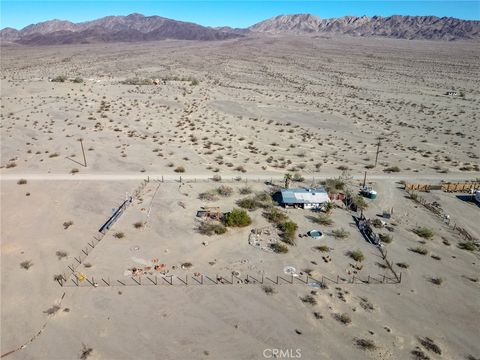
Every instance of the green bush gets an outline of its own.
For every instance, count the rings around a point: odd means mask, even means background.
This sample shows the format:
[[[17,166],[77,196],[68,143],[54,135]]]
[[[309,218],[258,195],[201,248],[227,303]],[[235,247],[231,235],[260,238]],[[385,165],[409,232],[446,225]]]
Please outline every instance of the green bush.
[[[368,206],[367,202],[365,200],[362,196],[358,195],[354,198],[354,201],[357,206],[359,210],[365,210]],[[377,218],[376,220],[378,220]]]
[[[394,166],[386,168],[382,171],[390,173],[393,172],[399,172],[401,171],[399,167],[397,166]]]
[[[250,225],[252,221],[251,220],[250,216],[248,214],[245,210],[239,209],[234,208],[231,212],[227,213],[224,217],[224,222],[226,226],[233,227],[244,227]]]
[[[75,83],[83,83],[83,79],[79,77],[77,77],[73,79],[72,82]]]
[[[462,242],[458,244],[458,247],[464,250],[470,251],[474,251],[475,250],[475,246],[474,242],[470,241],[465,241],[467,242]]]
[[[314,247],[315,250],[317,250],[321,252],[330,252],[330,248],[328,246],[324,245],[322,245]]]

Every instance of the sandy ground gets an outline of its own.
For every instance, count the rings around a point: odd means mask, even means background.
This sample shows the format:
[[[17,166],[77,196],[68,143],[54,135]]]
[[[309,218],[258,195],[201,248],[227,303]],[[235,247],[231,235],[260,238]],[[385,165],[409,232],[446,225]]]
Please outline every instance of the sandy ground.
[[[26,346],[8,355],[6,359],[78,359],[85,344],[89,359],[265,359],[273,354],[265,349],[283,349],[293,359],[299,349],[302,359],[412,359],[415,348],[431,359],[479,359],[478,329],[480,318],[479,253],[458,247],[465,240],[435,215],[407,197],[398,180],[436,182],[478,178],[479,53],[471,44],[391,40],[270,37],[207,43],[168,41],[143,44],[84,45],[73,47],[2,47],[1,112],[1,354]],[[289,209],[286,214],[298,224],[300,235],[317,228],[325,233],[323,239],[299,238],[286,254],[267,253],[248,244],[250,230],[269,226],[260,209],[250,212],[252,224],[245,228],[228,230],[225,235],[201,236],[195,214],[203,206],[217,206],[229,212],[243,196],[239,190],[247,184],[254,193],[274,190],[263,181],[273,178],[278,186],[285,171],[299,172],[307,179],[302,185],[339,175],[348,167],[349,186],[356,191],[365,169],[374,164],[378,137],[382,137],[378,167],[369,170],[369,178],[380,197],[369,202],[365,214],[372,219],[387,209],[394,208],[393,218],[387,221],[394,242],[385,245],[389,259],[403,280],[398,284],[336,284],[329,282],[324,290],[299,283],[274,285],[271,296],[258,284],[165,286],[134,285],[127,271],[158,258],[172,275],[182,277],[196,273],[229,276],[233,271],[257,277],[282,275],[285,266],[294,266],[298,272],[310,272],[314,278],[351,277],[354,263],[347,252],[358,249],[366,256],[356,276],[392,276],[376,248],[365,241],[356,228],[351,215],[339,202],[331,215],[334,224],[328,227],[312,222],[313,211]],[[125,281],[129,286],[89,286],[86,281],[61,287],[53,277],[66,271],[112,211],[150,175],[150,180],[129,208],[75,271],[91,278]],[[452,220],[478,239],[480,208],[454,194],[434,192],[420,196],[439,203]],[[217,174],[229,179],[239,176],[242,180],[225,182],[233,194],[208,203],[198,196],[223,184],[205,180]],[[122,85],[119,81],[134,77],[194,77],[200,82],[169,80],[156,86]],[[62,75],[83,77],[83,84],[49,82],[47,78]],[[411,231],[418,226],[428,226],[435,235],[426,241]],[[427,337],[440,347],[441,355],[429,350],[420,341]],[[332,262],[326,263],[315,246],[328,245]],[[360,349],[357,339],[373,340],[375,350]],[[336,239],[331,232],[342,227],[350,233],[347,239]],[[450,97],[443,94],[454,87],[465,96]],[[87,162],[85,168],[78,138],[83,138]],[[352,323],[343,325],[336,316],[346,313]],[[313,306],[300,300],[308,294],[317,301]],[[419,245],[429,252],[423,255],[410,251]],[[19,265],[27,260],[33,264],[27,271]],[[433,283],[431,278],[443,278],[440,286]],[[188,270],[180,267],[187,261],[193,265]],[[162,174],[169,182],[156,183]],[[396,165],[399,172],[385,172]],[[180,176],[188,182],[171,181]],[[74,222],[65,230],[63,223]]]

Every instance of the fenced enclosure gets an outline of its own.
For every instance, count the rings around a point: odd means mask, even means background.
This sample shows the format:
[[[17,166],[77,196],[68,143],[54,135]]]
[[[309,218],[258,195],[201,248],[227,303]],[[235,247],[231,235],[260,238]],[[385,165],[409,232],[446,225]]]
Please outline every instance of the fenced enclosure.
[[[385,275],[369,275],[365,277],[361,277],[357,275],[346,277],[341,276],[331,277],[325,275],[314,277],[308,274],[295,276],[275,275],[245,275],[241,277],[231,274],[227,276],[201,274],[197,276],[188,274],[184,275],[162,275],[132,276],[119,279],[112,279],[109,277],[83,277],[73,273],[69,279],[63,279],[59,282],[62,287],[94,287],[137,286],[199,286],[203,285],[207,286],[218,285],[304,285],[314,287],[325,287],[329,284],[399,284],[402,280],[401,272],[396,279]]]

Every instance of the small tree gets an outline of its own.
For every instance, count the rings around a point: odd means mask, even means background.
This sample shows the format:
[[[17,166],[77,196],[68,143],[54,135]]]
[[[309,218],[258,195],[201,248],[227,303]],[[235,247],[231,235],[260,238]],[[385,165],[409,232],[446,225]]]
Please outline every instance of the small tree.
[[[287,190],[290,186],[292,181],[292,174],[290,173],[286,173],[284,177],[285,183],[285,187]]]
[[[224,222],[226,226],[233,227],[244,227],[250,225],[252,221],[250,217],[246,211],[241,209],[234,208],[231,212],[227,213],[224,217]]]
[[[291,245],[293,245],[296,243],[294,242],[296,230],[298,229],[298,225],[294,222],[290,220],[283,223],[279,224],[279,227],[282,232],[282,237],[283,241]]]

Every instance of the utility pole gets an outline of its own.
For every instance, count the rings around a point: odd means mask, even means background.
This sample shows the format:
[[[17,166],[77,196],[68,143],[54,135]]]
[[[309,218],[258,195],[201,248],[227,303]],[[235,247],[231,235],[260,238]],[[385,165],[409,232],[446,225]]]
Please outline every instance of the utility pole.
[[[374,167],[378,166],[377,165],[379,153],[380,151],[381,139],[379,136],[377,146],[377,148],[375,162],[375,163]]]
[[[81,144],[81,146],[84,162],[84,167],[87,167],[87,163],[85,154],[83,144],[83,140],[81,137],[79,140]]]
[[[363,188],[364,190],[366,183],[366,179],[367,171],[365,171],[363,185],[362,189]]]

